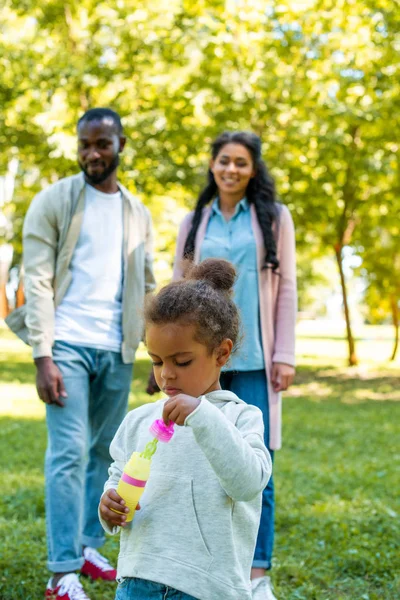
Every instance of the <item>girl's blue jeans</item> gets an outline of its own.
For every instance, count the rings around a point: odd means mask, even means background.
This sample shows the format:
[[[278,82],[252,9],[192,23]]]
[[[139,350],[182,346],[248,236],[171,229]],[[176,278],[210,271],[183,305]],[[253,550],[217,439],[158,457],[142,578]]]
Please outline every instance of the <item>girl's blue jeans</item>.
[[[137,578],[125,578],[118,586],[115,598],[115,600],[196,600],[194,597],[172,588],[166,586],[162,584]]]
[[[220,382],[222,389],[231,391],[247,403],[257,406],[262,412],[263,416],[265,430],[264,435],[264,442],[270,453],[273,461],[273,452],[269,448],[269,415],[268,392],[267,382],[265,370],[257,370],[255,371],[246,371],[240,372],[228,371],[221,373]],[[253,568],[261,568],[270,569],[271,565],[274,539],[274,489],[272,475],[266,487],[263,492],[262,503],[262,511],[253,564]]]

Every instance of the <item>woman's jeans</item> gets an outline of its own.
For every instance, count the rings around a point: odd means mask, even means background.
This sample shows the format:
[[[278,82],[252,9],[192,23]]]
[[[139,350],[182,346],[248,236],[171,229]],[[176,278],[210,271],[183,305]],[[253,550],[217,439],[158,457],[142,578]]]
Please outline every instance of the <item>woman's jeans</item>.
[[[262,411],[264,423],[264,442],[270,453],[273,461],[273,452],[269,448],[269,413],[267,380],[265,370],[239,372],[229,371],[221,373],[220,382],[222,389],[231,391],[244,401],[249,404],[255,405]],[[261,568],[270,569],[272,557],[274,538],[274,490],[272,475],[263,493],[262,500],[262,511],[253,564],[253,568]]]
[[[119,425],[125,416],[132,375],[132,364],[123,364],[120,353],[75,345],[56,341],[53,350],[53,360],[61,371],[68,397],[63,399],[64,408],[54,404],[46,405],[48,440],[45,463],[46,493],[46,521],[48,548],[48,568],[54,572],[67,572],[80,569],[84,561],[82,557],[82,544],[96,548],[103,544],[104,533],[98,518],[98,507],[104,484],[107,479],[110,462],[109,446]]]
[[[136,578],[125,578],[118,586],[115,598],[115,600],[195,600],[194,597],[177,590],[155,582]]]

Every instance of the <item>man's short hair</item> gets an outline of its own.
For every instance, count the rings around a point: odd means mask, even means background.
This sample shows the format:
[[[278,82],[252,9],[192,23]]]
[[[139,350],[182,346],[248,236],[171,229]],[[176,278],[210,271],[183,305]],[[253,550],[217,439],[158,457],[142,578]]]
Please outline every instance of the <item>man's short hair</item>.
[[[104,119],[104,118],[108,118],[112,120],[115,126],[118,135],[123,135],[123,128],[120,117],[116,112],[108,108],[94,108],[87,111],[82,115],[78,121],[77,125],[78,129],[81,124],[92,121],[100,121]]]

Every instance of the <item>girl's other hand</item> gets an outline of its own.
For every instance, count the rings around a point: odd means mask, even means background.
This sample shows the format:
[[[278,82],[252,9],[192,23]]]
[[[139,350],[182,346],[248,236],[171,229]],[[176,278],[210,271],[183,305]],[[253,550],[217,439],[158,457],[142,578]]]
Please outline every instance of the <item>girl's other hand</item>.
[[[114,489],[108,489],[102,496],[100,502],[100,513],[102,518],[110,524],[123,527],[126,526],[126,520],[129,509],[126,507],[125,502]],[[140,510],[140,505],[138,504],[135,510]]]
[[[282,363],[273,363],[272,368],[271,377],[271,381],[273,388],[276,393],[287,390],[289,386],[293,383],[295,372],[295,368],[290,365]]]
[[[171,397],[164,405],[162,417],[167,426],[172,421],[179,425],[184,425],[185,420],[189,414],[191,414],[197,407],[200,403],[200,398],[196,398],[185,394],[178,394],[178,395]]]

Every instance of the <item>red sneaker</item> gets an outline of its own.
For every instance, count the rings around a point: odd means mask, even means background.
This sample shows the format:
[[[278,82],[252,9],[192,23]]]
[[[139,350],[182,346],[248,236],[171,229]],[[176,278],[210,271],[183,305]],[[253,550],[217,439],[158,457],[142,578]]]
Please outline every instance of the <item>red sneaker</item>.
[[[85,562],[81,569],[82,574],[89,577],[94,580],[101,578],[102,579],[108,581],[115,581],[116,579],[117,572],[110,564],[107,559],[94,549],[86,546],[83,551],[83,555],[85,559]]]
[[[73,572],[62,577],[55,588],[51,587],[52,579],[49,580],[45,594],[45,600],[90,600],[86,594],[79,580],[78,576]]]

